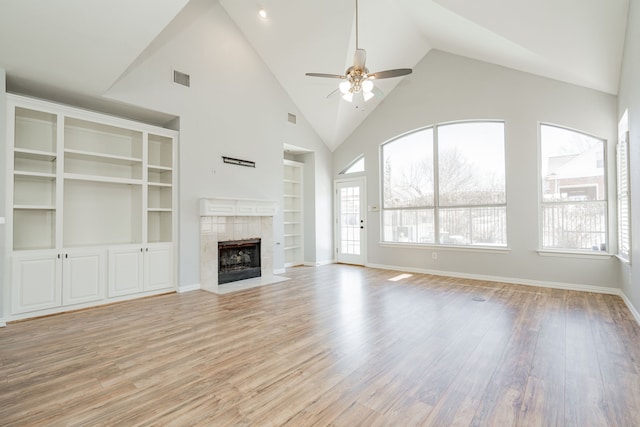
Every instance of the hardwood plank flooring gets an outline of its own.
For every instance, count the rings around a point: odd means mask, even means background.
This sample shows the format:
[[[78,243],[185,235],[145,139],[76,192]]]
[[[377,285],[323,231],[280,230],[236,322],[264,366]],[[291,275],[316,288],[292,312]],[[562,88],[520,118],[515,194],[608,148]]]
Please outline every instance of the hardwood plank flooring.
[[[0,331],[0,426],[44,425],[299,426],[407,426],[640,426],[640,328],[620,298],[615,296],[414,274],[394,282],[398,272],[342,265],[290,268],[285,275],[292,280],[222,296],[200,291],[149,298],[10,324]]]

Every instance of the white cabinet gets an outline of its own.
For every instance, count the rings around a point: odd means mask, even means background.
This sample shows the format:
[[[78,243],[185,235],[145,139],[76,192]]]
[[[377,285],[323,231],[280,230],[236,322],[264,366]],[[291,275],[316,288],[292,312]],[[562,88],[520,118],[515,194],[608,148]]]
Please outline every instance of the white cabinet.
[[[137,246],[113,248],[109,248],[109,282],[108,291],[109,297],[121,296],[146,291],[171,289],[174,282],[173,253],[172,244],[154,244],[144,247]]]
[[[173,263],[171,262],[174,257],[172,244],[156,244],[145,248],[144,257],[144,267],[143,288],[145,291],[152,290],[157,290],[170,288],[173,283]]]
[[[61,306],[61,285],[62,279],[60,254],[53,251],[43,251],[27,255],[13,255],[12,260],[11,313],[16,314],[52,308]]]
[[[53,251],[25,251],[12,257],[12,289],[11,301],[13,314],[25,313],[99,300],[105,297],[105,259],[104,250],[96,249],[82,249],[61,253]]]
[[[303,264],[304,255],[303,248],[303,167],[303,163],[288,160],[284,160],[284,197],[283,204],[284,208],[283,212],[284,216],[284,247],[285,267],[289,267]]]
[[[109,277],[108,296],[113,297],[142,292],[143,288],[143,248],[138,247],[116,248],[109,248]]]
[[[63,284],[62,289],[62,305],[70,305],[98,301],[105,298],[106,266],[105,251],[102,249],[74,249],[63,254],[62,259]]]
[[[6,311],[9,316],[44,310],[41,314],[63,311],[64,307],[96,305],[138,293],[149,295],[155,291],[176,288],[174,242],[176,235],[176,157],[178,133],[172,130],[15,95],[7,95],[8,128],[7,161],[7,196],[12,206],[7,215],[7,251],[13,258],[12,285],[5,291]]]

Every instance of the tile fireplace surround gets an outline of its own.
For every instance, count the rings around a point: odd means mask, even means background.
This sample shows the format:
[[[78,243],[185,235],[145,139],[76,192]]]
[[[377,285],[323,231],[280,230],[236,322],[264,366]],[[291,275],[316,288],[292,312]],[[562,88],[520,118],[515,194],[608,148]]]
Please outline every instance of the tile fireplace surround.
[[[200,274],[201,288],[214,293],[220,293],[218,282],[218,241],[251,239],[256,238],[261,238],[261,267],[263,276],[271,276],[273,272],[273,250],[274,246],[273,223],[273,217],[277,208],[277,202],[253,200],[213,199],[201,199],[200,204]],[[221,289],[236,282],[220,285]]]

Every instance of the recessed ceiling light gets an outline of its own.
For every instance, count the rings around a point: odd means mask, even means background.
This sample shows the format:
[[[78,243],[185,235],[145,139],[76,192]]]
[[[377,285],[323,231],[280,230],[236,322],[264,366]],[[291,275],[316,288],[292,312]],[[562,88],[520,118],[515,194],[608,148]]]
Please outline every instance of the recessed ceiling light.
[[[264,8],[260,8],[258,13],[261,18],[263,19],[267,19],[267,12]]]

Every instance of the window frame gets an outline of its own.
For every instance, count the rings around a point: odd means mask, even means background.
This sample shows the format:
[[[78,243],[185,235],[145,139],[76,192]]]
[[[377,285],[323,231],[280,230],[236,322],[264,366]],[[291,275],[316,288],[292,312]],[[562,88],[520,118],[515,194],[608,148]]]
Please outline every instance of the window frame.
[[[538,122],[538,151],[537,155],[538,169],[537,177],[538,185],[538,248],[537,252],[541,255],[548,254],[564,254],[593,257],[610,257],[612,253],[611,248],[611,232],[609,222],[609,210],[611,202],[608,185],[609,175],[608,140],[604,138],[579,130],[569,127],[548,122]],[[602,145],[603,161],[603,186],[604,198],[595,200],[548,201],[544,201],[542,169],[542,132],[543,126],[551,127],[571,132],[601,141]],[[604,203],[604,227],[606,250],[597,250],[581,248],[552,248],[544,246],[544,206],[581,205],[585,205],[589,203]]]
[[[622,129],[621,133],[623,137],[619,139],[616,145],[616,195],[617,239],[616,256],[624,262],[631,264],[632,247],[631,198],[630,178],[629,133],[628,129]],[[626,240],[627,249],[625,254],[621,252],[621,240]],[[622,218],[621,205],[623,202],[626,206],[626,216]],[[623,218],[626,223],[626,232],[623,236],[623,228],[621,225]],[[623,191],[620,181],[624,180],[625,188]],[[624,162],[625,170],[621,170],[620,165]]]
[[[506,120],[502,119],[482,119],[478,120],[461,120],[437,123],[412,130],[398,135],[381,143],[379,147],[380,173],[380,209],[381,213],[380,224],[380,245],[398,247],[403,246],[427,248],[434,247],[458,250],[487,251],[502,252],[509,251],[508,227],[507,166]],[[504,203],[472,204],[448,205],[444,206],[440,205],[439,135],[438,128],[458,124],[480,124],[482,123],[497,123],[502,125],[502,141],[504,177]],[[433,141],[432,151],[433,163],[433,204],[407,207],[385,207],[385,176],[384,147],[409,135],[431,129],[432,129]],[[460,209],[491,208],[504,207],[504,235],[505,243],[493,245],[489,244],[453,244],[441,243],[440,216],[441,211]],[[433,242],[402,242],[390,240],[385,240],[385,212],[404,211],[415,211],[417,216],[423,210],[431,210],[433,217]]]
[[[343,176],[361,175],[366,173],[366,162],[364,153],[362,153],[353,160],[337,174]],[[349,170],[353,167],[362,160],[363,170],[351,172]]]

